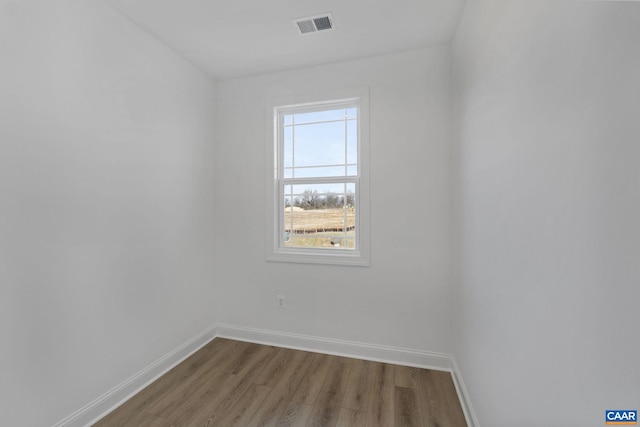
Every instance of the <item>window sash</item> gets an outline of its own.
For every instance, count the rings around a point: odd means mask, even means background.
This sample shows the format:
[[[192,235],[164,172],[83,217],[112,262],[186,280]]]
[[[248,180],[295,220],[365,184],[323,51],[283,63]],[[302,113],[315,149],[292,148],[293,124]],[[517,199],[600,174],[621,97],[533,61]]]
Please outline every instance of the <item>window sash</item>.
[[[334,252],[338,253],[352,251],[358,251],[360,248],[360,219],[359,198],[360,190],[359,185],[360,181],[359,177],[329,177],[325,178],[289,178],[277,180],[278,209],[277,218],[278,249],[287,251],[298,252],[304,252],[308,251],[319,252]],[[285,246],[285,227],[286,229],[285,216],[285,187],[291,185],[320,185],[324,184],[354,184],[355,213],[354,238],[354,249],[336,248],[316,248],[289,246]],[[346,217],[344,226],[346,227]]]
[[[303,104],[298,106],[291,106],[276,108],[276,124],[277,148],[276,146],[277,159],[275,159],[277,168],[277,178],[282,180],[285,176],[285,169],[291,171],[293,177],[295,175],[295,171],[301,169],[309,169],[313,168],[318,169],[326,167],[344,167],[345,171],[344,175],[334,175],[341,177],[355,175],[349,173],[351,167],[356,166],[357,171],[355,176],[359,177],[361,173],[360,166],[361,134],[360,99],[347,99],[320,103],[307,106]],[[292,147],[292,164],[285,167],[285,128],[293,128],[295,133],[296,127],[329,123],[339,123],[341,122],[345,123],[345,133],[344,144],[345,154],[343,163],[314,164],[297,166],[293,162],[295,159],[295,141]],[[355,108],[356,113],[354,117],[345,117],[340,120],[332,119],[320,121],[307,122],[296,124],[295,121],[291,124],[285,125],[284,119],[286,115],[292,115],[343,109],[346,110]],[[356,164],[350,159],[348,153],[349,149],[348,145],[347,126],[348,122],[355,122],[357,129],[356,152]],[[324,177],[319,174],[318,178]]]

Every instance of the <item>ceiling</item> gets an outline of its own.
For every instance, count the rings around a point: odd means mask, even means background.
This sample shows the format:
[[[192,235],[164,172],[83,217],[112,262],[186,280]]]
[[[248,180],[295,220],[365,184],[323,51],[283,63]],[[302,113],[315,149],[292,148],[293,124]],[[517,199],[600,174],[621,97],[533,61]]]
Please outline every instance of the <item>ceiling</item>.
[[[447,43],[453,37],[465,0],[217,0],[104,0],[131,20],[201,69],[216,79],[226,79],[378,55]],[[300,35],[291,19],[315,15],[331,11],[336,29]]]

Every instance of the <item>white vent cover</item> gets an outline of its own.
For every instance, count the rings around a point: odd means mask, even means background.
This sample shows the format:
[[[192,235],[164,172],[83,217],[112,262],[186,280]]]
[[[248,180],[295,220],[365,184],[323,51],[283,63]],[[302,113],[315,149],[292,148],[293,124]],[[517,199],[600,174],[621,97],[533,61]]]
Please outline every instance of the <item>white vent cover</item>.
[[[306,17],[294,19],[292,21],[295,26],[300,34],[307,34],[316,32],[321,31],[332,30],[335,28],[333,18],[331,12],[322,14]]]

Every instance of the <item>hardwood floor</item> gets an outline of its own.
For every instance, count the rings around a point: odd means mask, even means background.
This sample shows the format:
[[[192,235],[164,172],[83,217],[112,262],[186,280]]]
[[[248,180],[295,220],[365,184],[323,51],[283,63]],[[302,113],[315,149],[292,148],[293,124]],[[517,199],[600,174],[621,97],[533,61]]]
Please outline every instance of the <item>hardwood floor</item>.
[[[236,426],[246,427],[259,426],[339,426],[343,427],[378,426],[462,427],[466,424],[450,373],[300,351],[217,338],[99,421],[95,427],[131,427]]]

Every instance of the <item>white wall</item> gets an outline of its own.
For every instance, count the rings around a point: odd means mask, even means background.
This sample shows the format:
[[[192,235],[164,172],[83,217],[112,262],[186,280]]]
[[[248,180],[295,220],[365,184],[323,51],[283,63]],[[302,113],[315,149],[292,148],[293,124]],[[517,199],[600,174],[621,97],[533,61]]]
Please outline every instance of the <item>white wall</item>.
[[[453,45],[454,128],[455,266],[455,354],[482,426],[568,426],[603,425],[605,409],[637,409],[640,401],[640,371],[637,364],[640,351],[638,301],[640,297],[640,92],[640,2],[536,2],[478,1],[468,3]]]
[[[203,75],[102,3],[94,0],[1,0],[0,5],[0,343],[0,424],[41,426],[55,423],[192,337],[215,321],[212,306],[212,282],[213,152],[215,111],[213,86]]]
[[[218,117],[218,142],[216,155],[217,265],[219,321],[234,325],[329,338],[439,352],[450,351],[448,260],[449,256],[449,191],[448,172],[450,115],[449,90],[449,47],[443,47],[221,82],[217,85]],[[265,196],[266,100],[270,98],[320,92],[355,86],[368,86],[370,90],[370,141],[372,255],[370,267],[347,267],[265,262]],[[286,295],[288,308],[281,310],[276,307],[276,294]]]

